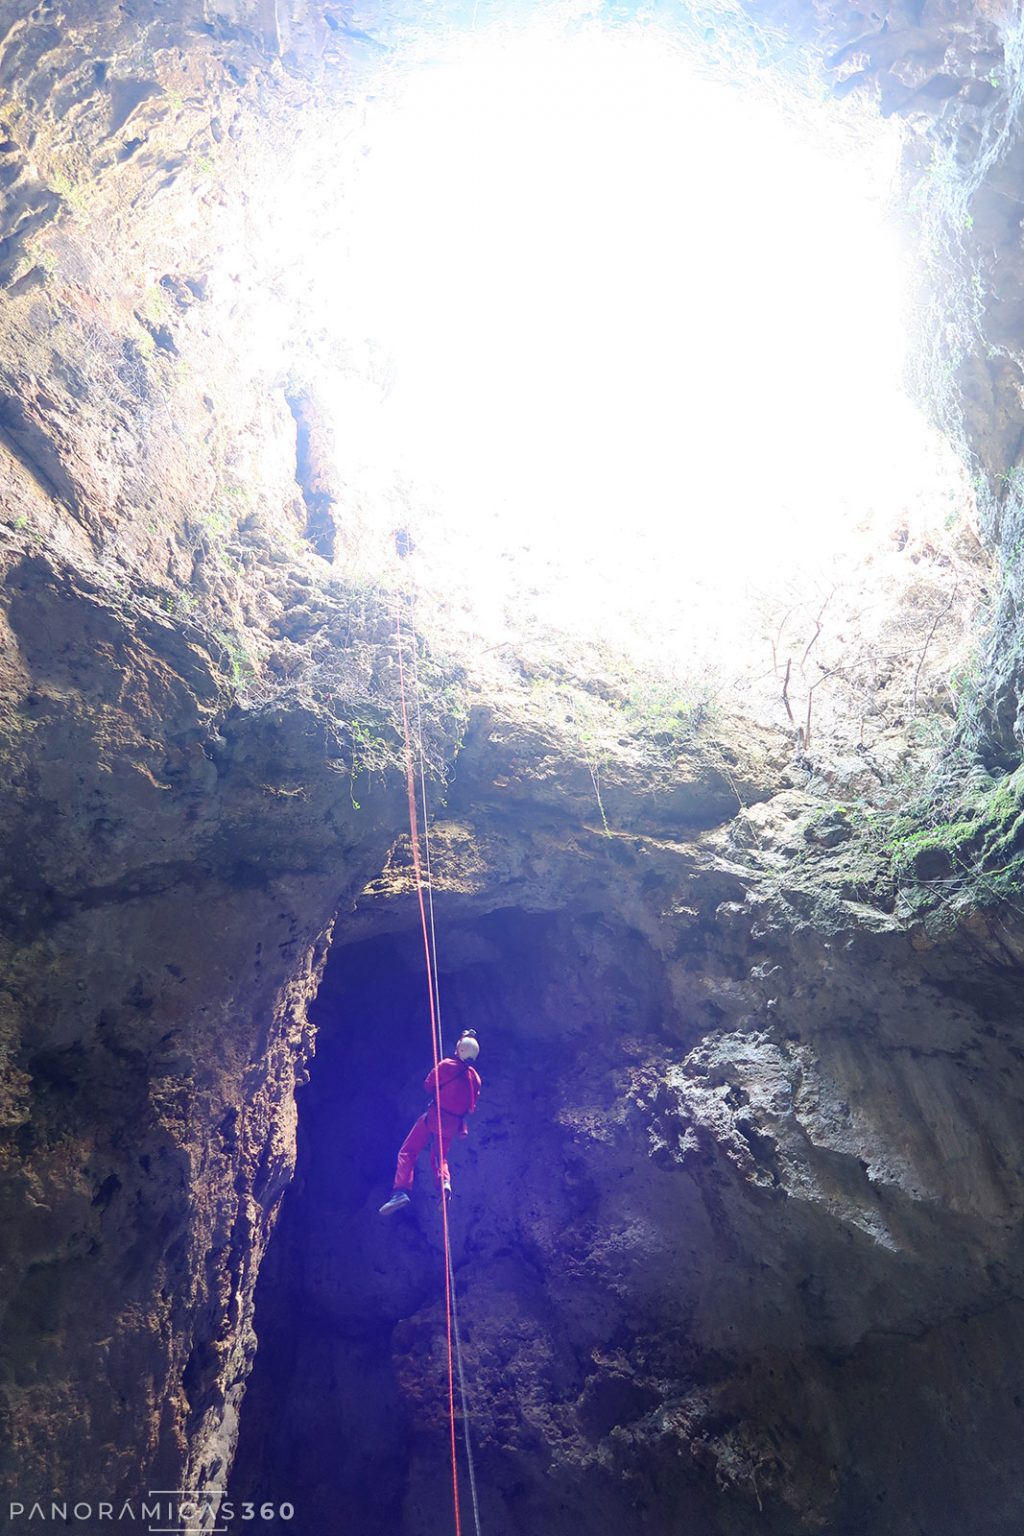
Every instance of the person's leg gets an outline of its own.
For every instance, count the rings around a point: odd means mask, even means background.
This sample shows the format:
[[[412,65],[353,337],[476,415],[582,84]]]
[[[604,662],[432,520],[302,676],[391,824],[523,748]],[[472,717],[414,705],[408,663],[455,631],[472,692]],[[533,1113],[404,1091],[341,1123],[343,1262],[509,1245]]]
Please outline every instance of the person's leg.
[[[435,1177],[438,1187],[444,1187],[450,1191],[450,1174],[447,1159],[449,1149],[452,1141],[458,1133],[461,1122],[459,1118],[442,1113],[441,1121],[441,1156],[439,1161],[437,1153],[436,1117],[431,1127],[431,1159]]]
[[[427,1116],[423,1115],[417,1119],[404,1141],[398,1153],[394,1183],[394,1189],[408,1192],[412,1187],[417,1159],[430,1138],[430,1129],[427,1123]]]

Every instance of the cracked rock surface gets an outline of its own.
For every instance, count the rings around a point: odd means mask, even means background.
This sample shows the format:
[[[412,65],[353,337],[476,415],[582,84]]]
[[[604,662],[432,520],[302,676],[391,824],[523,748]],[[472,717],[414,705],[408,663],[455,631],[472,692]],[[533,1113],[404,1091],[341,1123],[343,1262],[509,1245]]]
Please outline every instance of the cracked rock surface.
[[[423,18],[422,8],[228,0],[134,4],[9,0],[0,9],[0,1206],[0,1480],[28,1496],[137,1497],[151,1486],[210,1485],[292,1501],[305,1536],[344,1516],[354,1532],[427,1532],[447,1496],[437,1213],[421,1180],[414,1215],[385,1229],[375,1214],[428,1064],[404,811],[394,660],[395,617],[406,612],[401,540],[368,530],[319,400],[331,347],[308,312],[301,336],[264,297],[285,279],[250,188],[288,172],[305,123],[319,124]],[[456,1147],[455,1253],[485,1524],[489,1530],[865,1536],[1005,1536],[1020,1528],[1022,1087],[1019,993],[1024,933],[1015,900],[988,901],[939,933],[896,908],[878,844],[852,835],[833,779],[793,760],[783,737],[728,723],[653,755],[626,738],[598,780],[577,738],[519,693],[489,694],[456,655],[437,657],[427,732],[447,1024],[481,1029],[485,1094],[469,1141]],[[1006,571],[976,677],[988,773],[1010,775],[1020,760],[1024,255],[1019,234],[1021,18],[995,4],[889,4],[870,10],[779,2],[745,11],[770,60],[780,37],[831,82],[907,122],[907,173],[933,253],[933,402],[966,444],[989,492],[985,530]],[[466,23],[469,8],[442,0],[430,24]],[[370,350],[343,367],[384,388]]]
[[[544,806],[519,816],[524,839],[547,854],[525,906],[507,906],[501,869],[478,878],[490,854],[505,856],[478,799],[472,889],[439,893],[442,999],[450,1033],[470,1023],[482,1034],[484,1095],[468,1142],[455,1146],[454,1256],[484,1522],[497,1529],[702,1531],[844,1532],[1008,1532],[1021,1517],[1013,1448],[1021,1410],[1021,1083],[1017,1012],[1001,949],[1021,934],[980,934],[970,953],[922,949],[881,910],[871,931],[858,911],[802,924],[778,900],[737,878],[726,833],[678,843],[594,834],[559,844]],[[244,1413],[233,1488],[306,1501],[295,1528],[312,1532],[340,1508],[358,1529],[427,1532],[446,1493],[444,1322],[439,1217],[424,1167],[411,1216],[379,1219],[397,1144],[420,1107],[419,1074],[430,1043],[409,897],[376,895],[341,924],[315,1010],[321,1036],[316,1075],[301,1095],[298,1171],[260,1281],[255,1319],[261,1347]]]

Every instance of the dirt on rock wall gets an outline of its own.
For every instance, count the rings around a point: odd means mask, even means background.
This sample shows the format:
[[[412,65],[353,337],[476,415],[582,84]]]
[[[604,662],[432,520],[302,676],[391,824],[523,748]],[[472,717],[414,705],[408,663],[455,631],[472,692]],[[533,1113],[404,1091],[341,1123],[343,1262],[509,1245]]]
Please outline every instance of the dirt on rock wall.
[[[305,1006],[315,991],[337,902],[380,864],[381,822],[391,821],[397,797],[355,813],[346,790],[349,762],[327,716],[297,697],[259,712],[240,709],[205,636],[38,553],[15,558],[5,573],[4,667],[15,702],[0,726],[5,751],[2,1011],[5,1246],[4,1482],[58,1492],[83,1474],[108,1497],[137,1491],[142,1480],[214,1475],[225,1467],[231,1442],[219,1439],[225,1406],[236,1401],[251,1358],[250,1295],[275,1209],[292,1170],[295,1089],[312,1046]]]
[[[515,871],[509,868],[504,793],[516,770],[507,760],[499,789],[474,788],[472,824],[438,825],[434,864],[450,876],[437,898],[443,1011],[449,1035],[470,1023],[481,1033],[484,1094],[467,1143],[455,1146],[453,1252],[484,1529],[527,1530],[766,1532],[1007,1533],[1021,1520],[1014,1451],[1021,1409],[1021,1055],[1012,982],[1024,935],[998,919],[961,945],[929,946],[864,897],[872,872],[861,864],[856,899],[829,885],[830,849],[804,858],[821,818],[820,800],[795,789],[687,841],[582,829],[539,791],[516,811]],[[449,1498],[440,1214],[424,1167],[411,1214],[381,1220],[396,1147],[420,1105],[430,1039],[411,893],[374,884],[339,927],[315,1011],[321,1041],[314,1079],[300,1094],[300,1162],[256,1295],[259,1353],[245,1405],[232,1496],[295,1502],[297,1530],[430,1531]]]
[[[281,274],[264,252],[248,189],[287,166],[297,124],[351,92],[353,76],[404,36],[420,10],[285,4],[8,4],[0,10],[0,746],[2,753],[0,1200],[4,1214],[0,1476],[25,1495],[137,1496],[149,1486],[225,1485],[254,1351],[253,1292],[295,1161],[296,1087],[308,1076],[316,1032],[308,1011],[341,919],[318,1013],[324,1052],[303,1098],[305,1164],[267,1265],[261,1351],[236,1480],[261,1472],[313,1522],[344,1498],[370,1529],[421,1531],[441,1498],[436,1229],[380,1231],[373,1208],[406,1112],[391,1096],[421,1046],[401,1021],[412,1014],[408,849],[394,840],[405,809],[395,692],[394,619],[408,611],[400,546],[368,543],[316,405],[328,345],[287,325],[264,297]],[[846,1533],[1007,1532],[1021,1522],[1012,1453],[1024,1372],[1014,1334],[1020,1289],[1020,1051],[1014,1000],[1023,942],[1013,902],[992,903],[938,934],[897,907],[872,842],[851,837],[832,785],[777,737],[728,725],[604,765],[600,783],[576,740],[521,693],[491,698],[441,655],[427,728],[432,794],[460,748],[468,691],[476,708],[435,833],[452,1012],[487,1029],[487,1093],[461,1179],[456,1226],[483,1500],[493,1528],[701,1530]],[[1008,578],[978,684],[993,772],[1019,761],[1020,283],[1023,270],[1015,207],[1020,27],[995,7],[887,5],[880,12],[781,4],[755,17],[911,126],[910,172],[926,190],[942,262],[932,287],[952,312],[943,387],[993,492],[987,531],[1003,547]],[[374,1007],[386,1045],[354,1027]],[[468,19],[456,5],[432,8],[434,24]]]

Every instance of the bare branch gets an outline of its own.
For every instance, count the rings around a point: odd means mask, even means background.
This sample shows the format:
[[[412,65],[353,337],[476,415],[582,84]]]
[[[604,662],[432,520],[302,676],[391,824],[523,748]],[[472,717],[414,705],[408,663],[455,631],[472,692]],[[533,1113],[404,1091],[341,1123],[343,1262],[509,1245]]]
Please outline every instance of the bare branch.
[[[800,662],[800,668],[803,669],[812,648],[822,632],[822,625],[821,620],[837,589],[833,587],[821,606],[815,618],[815,631],[804,652]]]
[[[918,704],[918,686],[921,673],[930,644],[941,621],[951,609],[959,589],[959,582],[954,587],[947,604],[935,617],[930,628],[915,671],[912,694],[912,708],[916,714]]]
[[[777,649],[781,641],[783,632],[788,621],[795,610],[792,606],[783,614],[774,638],[772,639],[771,644],[773,663],[773,668],[777,674],[778,669]],[[787,681],[788,679],[788,662],[787,664]]]
[[[796,730],[796,724],[790,703],[788,693],[792,661],[790,657],[787,661],[786,670],[782,693],[782,698],[791,726]]]

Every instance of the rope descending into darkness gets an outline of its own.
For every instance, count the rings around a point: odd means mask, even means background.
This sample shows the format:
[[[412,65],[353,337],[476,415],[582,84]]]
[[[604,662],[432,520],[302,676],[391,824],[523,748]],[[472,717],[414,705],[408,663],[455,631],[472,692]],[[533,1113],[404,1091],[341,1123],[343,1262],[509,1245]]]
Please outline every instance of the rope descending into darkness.
[[[396,637],[409,814],[410,838],[425,958],[434,1070],[438,1068],[442,1053],[436,962],[436,932],[434,919],[428,836],[425,843],[427,859],[426,882],[420,852],[413,755],[405,681],[401,614],[396,612]],[[468,1410],[461,1346],[457,1320],[447,1201],[443,1187],[441,1205],[445,1262],[445,1288],[450,1446],[455,1534],[461,1536],[461,1517],[458,1481],[454,1384],[456,1355],[475,1524],[478,1536],[480,1527],[473,1459],[469,1435]],[[424,830],[427,816],[422,736],[422,720],[417,677],[414,673],[418,734],[419,773],[423,798]],[[436,1132],[438,1155],[443,1167],[440,1094],[435,1100],[437,1120]],[[430,907],[429,929],[423,889],[427,891]]]
[[[414,648],[412,681],[415,702],[420,785],[420,797],[423,814],[423,834],[434,993],[439,1047],[443,1054],[443,1035],[432,881],[429,826],[423,745],[423,735],[417,654]],[[476,1536],[481,1536],[481,1528],[468,1404],[458,1316],[457,1295],[450,1253],[448,1259],[454,1341],[461,1402],[464,1439]]]

